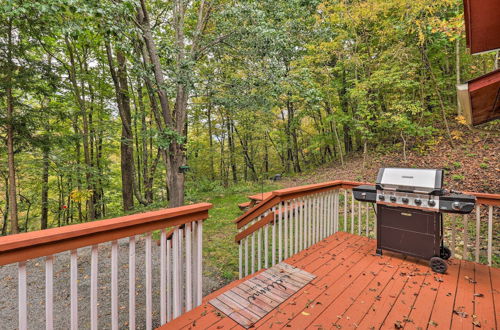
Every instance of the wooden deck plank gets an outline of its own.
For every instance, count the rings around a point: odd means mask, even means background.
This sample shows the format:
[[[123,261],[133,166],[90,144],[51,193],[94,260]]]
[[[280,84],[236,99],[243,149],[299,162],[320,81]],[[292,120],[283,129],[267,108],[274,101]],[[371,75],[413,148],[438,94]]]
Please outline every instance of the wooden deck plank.
[[[329,240],[334,248],[329,249],[321,244],[321,249],[327,249],[326,251],[315,253],[311,253],[308,258],[313,260],[313,256],[321,255],[325,252],[329,252],[336,255],[343,256],[347,258],[357,250],[366,245],[358,243],[360,237],[356,237],[353,235],[347,235],[350,239],[342,241],[339,245],[337,240]],[[256,325],[257,327],[269,320],[276,320],[276,322],[281,322],[276,319],[276,314],[278,314],[290,300],[290,298],[280,306],[259,321]],[[316,270],[320,267],[331,267],[328,269],[332,269],[342,261],[340,258],[328,264],[324,262],[318,267],[314,268],[310,265],[303,268],[304,270],[317,275]],[[317,284],[316,283],[319,279],[317,278],[298,292],[292,297],[297,297],[302,292],[308,292],[311,288],[315,288]],[[226,327],[231,323],[227,320],[220,320],[217,325]],[[290,258],[286,260],[287,264],[293,258]],[[299,261],[303,259],[300,257]]]
[[[495,309],[493,299],[493,290],[489,267],[485,265],[475,263],[475,280],[476,280],[474,296],[474,314],[476,317],[471,321],[475,322],[476,326],[480,326],[485,329],[498,329],[498,325],[495,320]]]
[[[350,265],[349,269],[344,270],[343,274],[339,276],[334,276],[337,278],[331,278],[330,283],[325,283],[324,288],[327,288],[320,295],[314,298],[312,302],[305,308],[303,312],[296,315],[287,323],[287,327],[298,329],[303,329],[312,324],[315,319],[326,309],[329,300],[334,299],[342,293],[349,285],[352,281],[356,281],[358,277],[362,277],[365,269],[371,266],[371,264],[376,262],[376,258],[365,258],[366,254],[360,251],[355,253],[355,254],[350,260],[346,260]]]
[[[452,317],[451,327],[454,329],[472,329],[472,323],[471,318],[474,312],[474,308],[473,297],[475,285],[474,263],[468,262],[462,260],[457,289]]]
[[[355,235],[340,232],[285,260],[289,264],[299,269],[292,269],[291,277],[300,284],[309,279],[300,269],[318,276],[280,304],[277,300],[283,292],[267,297],[251,308],[246,308],[246,301],[240,300],[250,288],[243,285],[221,299],[241,306],[243,314],[248,313],[248,317],[263,314],[258,308],[274,309],[255,324],[257,328],[325,329],[340,328],[344,329],[395,328],[399,321],[405,329],[474,329],[472,321],[477,321],[483,329],[495,329],[499,327],[500,302],[500,270],[466,261],[450,259],[447,274],[432,274],[425,261],[388,252],[382,257],[374,256],[375,241]],[[240,325],[207,302],[247,280],[258,281],[268,279],[271,275],[260,272],[234,282],[203,299],[202,305],[163,326],[162,329],[243,329]]]
[[[376,258],[372,264],[363,271],[362,276],[359,276],[357,279],[351,278],[351,282],[346,290],[345,290],[335,299],[328,303],[328,307],[314,320],[314,324],[322,325],[325,327],[330,327],[336,323],[340,319],[344,313],[357,299],[364,291],[372,292],[377,290],[376,287],[381,286],[380,279],[382,273],[387,273],[389,268],[388,265],[395,266],[403,262],[401,259],[392,260],[391,256],[382,256]]]
[[[382,328],[397,328],[404,325],[406,320],[410,321],[409,316],[415,303],[416,299],[420,293],[422,287],[425,287],[424,283],[430,279],[431,273],[428,267],[416,266],[411,266],[416,268],[412,271],[407,273],[405,272],[401,272],[395,276],[408,277],[406,283],[383,323]]]
[[[493,268],[489,268],[491,278],[491,282],[493,291],[493,297],[495,313],[496,322],[497,328],[500,327],[500,269],[498,268]]]
[[[335,326],[341,328],[356,328],[359,323],[375,301],[377,301],[381,294],[392,279],[395,274],[397,274],[404,262],[404,260],[400,255],[395,256],[392,254],[384,253],[384,257],[390,256],[390,261],[380,262],[384,265],[384,269],[372,280],[373,284],[370,284],[368,290],[364,290],[351,304],[342,314],[336,315]]]
[[[429,328],[439,328],[448,329],[451,327],[451,323],[458,282],[461,271],[461,261],[452,259],[448,262],[452,264],[451,265],[448,270],[447,274],[441,275],[435,275],[434,280],[442,281],[440,284],[429,321]]]
[[[368,311],[363,317],[358,326],[362,328],[369,328],[373,326],[376,328],[380,327],[396,301],[409,278],[406,276],[400,276],[400,272],[405,272],[414,271],[415,266],[414,265],[415,259],[410,257],[400,266],[399,273],[394,274],[389,283],[380,295],[376,299]]]
[[[454,260],[449,262],[448,270],[446,274],[438,274],[434,273],[426,279],[417,298],[409,316],[404,325],[408,329],[424,329],[428,327],[434,307],[442,308],[441,304],[448,304],[451,309],[443,314],[451,315],[454,297],[454,291],[453,294],[449,292],[451,287],[455,286],[458,276],[460,262]],[[433,322],[442,322],[439,318],[438,320],[433,320]]]
[[[357,271],[361,272],[363,266],[356,267],[359,261],[363,260],[366,255],[372,251],[374,244],[365,244],[350,255],[342,252],[338,254],[338,258],[332,259],[321,266],[313,273],[319,277],[312,282],[311,285],[304,288],[301,295],[295,295],[288,303],[281,306],[279,311],[275,313],[271,313],[269,317],[258,322],[256,326],[268,327],[269,323],[282,324],[294,328],[305,328],[313,318],[323,310],[322,306],[327,303],[330,298],[326,294],[323,298],[319,299],[322,294],[326,291],[337,286],[341,279],[350,276],[345,274],[355,267],[355,271],[349,275],[353,276],[357,275]],[[300,316],[307,317],[305,320],[301,318],[295,321],[295,318]]]

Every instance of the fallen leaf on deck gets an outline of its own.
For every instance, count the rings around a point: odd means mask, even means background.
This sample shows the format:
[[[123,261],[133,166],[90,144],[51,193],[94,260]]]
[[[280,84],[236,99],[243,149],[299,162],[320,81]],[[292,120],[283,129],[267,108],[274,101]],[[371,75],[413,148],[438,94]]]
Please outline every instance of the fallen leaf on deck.
[[[481,327],[481,323],[478,321],[474,321],[472,322],[475,327],[479,327],[480,328]]]
[[[453,313],[462,317],[463,318],[467,318],[468,316],[468,314],[464,312],[455,310],[453,310]]]
[[[310,314],[310,313],[303,311],[302,310],[301,314],[307,316],[311,315]]]
[[[432,320],[429,322],[429,325],[434,326],[436,326],[437,328],[438,324],[438,323]]]
[[[474,296],[477,297],[484,297],[484,294],[480,293],[475,293]]]
[[[403,327],[402,323],[400,322],[402,321],[396,321],[394,324],[395,329],[402,329]]]

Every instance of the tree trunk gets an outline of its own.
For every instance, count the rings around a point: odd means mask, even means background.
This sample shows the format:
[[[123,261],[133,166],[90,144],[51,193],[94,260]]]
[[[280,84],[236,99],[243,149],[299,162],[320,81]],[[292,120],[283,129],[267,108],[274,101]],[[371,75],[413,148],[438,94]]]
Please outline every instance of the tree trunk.
[[[49,170],[49,150],[48,146],[43,146],[43,159],[42,180],[41,203],[41,218],[40,227],[43,231],[43,229],[47,229],[48,225],[48,194],[49,186],[48,188]]]
[[[461,82],[460,65],[460,38],[457,38],[455,43],[456,67],[456,83],[458,86]],[[462,115],[462,111],[460,103],[457,98],[456,103],[457,101],[457,111],[458,115]]]
[[[212,129],[212,124],[211,111],[212,105],[210,101],[209,102],[207,109],[207,121],[208,125],[209,145],[209,149],[210,169],[210,177],[212,181],[215,180],[215,172],[214,157]]]
[[[13,64],[12,55],[13,42],[12,39],[12,21],[9,19],[8,27],[8,31],[7,70],[7,86],[6,90],[7,98],[7,143],[8,165],[9,191],[9,211],[11,227],[11,233],[15,234],[19,232],[18,219],[18,209],[16,188],[17,190],[16,181],[16,172],[14,150],[14,103],[12,87]]]

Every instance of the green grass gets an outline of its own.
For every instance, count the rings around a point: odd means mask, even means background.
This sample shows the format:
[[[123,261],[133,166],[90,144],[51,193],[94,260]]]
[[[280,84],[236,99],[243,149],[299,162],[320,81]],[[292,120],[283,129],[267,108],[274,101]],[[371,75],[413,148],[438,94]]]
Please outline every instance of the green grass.
[[[248,201],[248,196],[263,191],[265,192],[280,189],[279,184],[271,183],[259,184],[243,183],[223,189],[216,188],[211,191],[191,191],[190,202],[208,202],[213,204],[213,208],[209,212],[209,219],[204,222],[203,237],[204,237],[203,248],[205,267],[205,275],[213,276],[226,283],[238,278],[238,246],[234,240],[237,230],[234,220],[243,213],[238,207],[238,204]]]

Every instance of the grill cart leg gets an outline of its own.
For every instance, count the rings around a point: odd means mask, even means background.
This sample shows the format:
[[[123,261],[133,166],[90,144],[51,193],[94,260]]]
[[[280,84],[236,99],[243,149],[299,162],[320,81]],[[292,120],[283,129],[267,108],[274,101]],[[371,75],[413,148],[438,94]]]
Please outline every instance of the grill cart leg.
[[[444,246],[442,246],[440,252],[440,257],[445,260],[448,260],[452,255],[451,251],[448,247]]]
[[[384,254],[382,253],[382,249],[381,248],[377,248],[376,251],[376,255],[382,256],[380,255]]]
[[[434,272],[443,274],[446,273],[448,267],[447,264],[444,260],[439,257],[434,257],[430,259],[429,264],[431,268]]]

